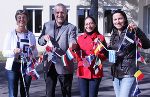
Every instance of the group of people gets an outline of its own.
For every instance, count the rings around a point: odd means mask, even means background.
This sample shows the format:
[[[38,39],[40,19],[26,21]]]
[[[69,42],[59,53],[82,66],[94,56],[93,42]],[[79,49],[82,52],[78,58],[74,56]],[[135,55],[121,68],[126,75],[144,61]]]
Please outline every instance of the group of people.
[[[77,75],[79,84],[80,96],[83,97],[97,97],[98,95],[99,86],[103,76],[103,63],[108,57],[108,53],[104,49],[96,53],[94,48],[97,41],[101,43],[108,49],[117,51],[122,43],[123,40],[128,29],[133,33],[140,39],[142,44],[142,48],[146,49],[150,48],[150,41],[142,31],[133,23],[128,24],[127,16],[124,11],[119,10],[113,11],[112,16],[113,28],[111,34],[110,43],[108,44],[106,43],[105,38],[102,34],[100,34],[94,18],[90,16],[86,17],[84,23],[84,32],[80,35],[77,36],[77,28],[72,24],[67,22],[66,18],[67,16],[67,11],[66,6],[59,2],[54,8],[54,12],[55,20],[44,23],[42,31],[40,36],[38,39],[38,44],[42,46],[47,45],[48,41],[52,43],[53,47],[51,50],[52,53],[56,53],[56,55],[60,55],[57,57],[52,55],[47,57],[50,59],[58,58],[56,62],[50,61],[52,60],[46,62],[46,65],[48,65],[48,69],[46,73],[46,80],[45,78],[46,86],[46,97],[55,97],[55,90],[58,79],[61,85],[62,97],[71,97],[71,91],[73,78],[74,68],[75,63],[71,62],[68,66],[64,66],[63,62],[59,56],[63,56],[70,47],[74,53],[76,57],[75,57],[77,64]],[[4,45],[3,54],[4,57],[7,57],[6,66],[6,74],[8,81],[9,97],[17,97],[18,91],[18,82],[20,79],[20,91],[21,97],[29,97],[29,89],[31,82],[32,77],[26,74],[22,75],[21,68],[21,54],[27,54],[27,48],[32,48],[36,57],[37,53],[36,42],[34,34],[27,29],[28,15],[27,10],[18,10],[15,16],[17,24],[17,28],[7,35]],[[136,60],[136,42],[132,43],[125,43],[125,50],[120,51],[115,54],[115,63],[113,63],[111,68],[113,79],[113,84],[116,96],[117,97],[131,97],[133,91],[132,87],[136,86],[136,79],[133,74],[137,71]],[[86,60],[87,56],[92,58],[90,64]],[[23,67],[26,68],[26,62]]]

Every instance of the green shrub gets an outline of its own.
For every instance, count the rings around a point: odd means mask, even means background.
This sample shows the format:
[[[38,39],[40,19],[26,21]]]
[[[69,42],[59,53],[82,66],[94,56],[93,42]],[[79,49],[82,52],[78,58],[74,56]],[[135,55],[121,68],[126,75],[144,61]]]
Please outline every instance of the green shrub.
[[[2,62],[6,61],[6,60],[5,56],[4,58],[1,51],[0,53],[0,62]]]

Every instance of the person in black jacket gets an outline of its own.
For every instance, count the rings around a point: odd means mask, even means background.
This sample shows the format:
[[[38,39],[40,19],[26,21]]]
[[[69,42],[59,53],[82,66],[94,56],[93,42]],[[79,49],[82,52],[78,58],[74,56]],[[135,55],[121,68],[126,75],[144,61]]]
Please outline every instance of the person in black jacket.
[[[139,28],[133,23],[128,24],[127,16],[126,16],[125,12],[124,12],[120,10],[117,10],[112,13],[113,28],[109,46],[107,47],[109,48],[116,51],[115,55],[116,57],[115,62],[112,66],[111,68],[113,79],[113,84],[116,96],[117,97],[131,97],[133,90],[132,88],[136,86],[136,79],[134,76],[135,72],[138,70],[138,66],[136,64],[136,44],[135,40],[137,36],[141,41],[142,45],[142,48],[146,49],[150,48],[150,41],[146,36],[141,30],[140,28]]]

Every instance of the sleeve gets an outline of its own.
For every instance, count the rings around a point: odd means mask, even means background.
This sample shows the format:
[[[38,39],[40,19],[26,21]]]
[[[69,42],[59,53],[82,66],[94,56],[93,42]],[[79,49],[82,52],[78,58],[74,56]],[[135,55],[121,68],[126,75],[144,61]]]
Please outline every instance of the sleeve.
[[[112,50],[116,48],[113,48],[113,42],[115,35],[114,31],[112,29],[111,34],[111,35],[109,43],[107,44],[107,48],[108,50]]]
[[[30,43],[32,47],[34,44],[34,48],[33,53],[35,57],[38,55],[38,52],[36,44],[36,39],[34,34],[31,34],[30,38],[30,42],[32,43]]]
[[[137,28],[136,34],[139,39],[141,40],[142,46],[143,49],[147,49],[150,48],[150,40],[146,37],[145,32],[144,34],[140,28]]]
[[[11,44],[12,45],[10,41],[13,41],[10,39],[12,39],[11,35],[12,37],[12,31],[11,33],[7,33],[6,38],[5,36],[4,44],[2,52],[3,56],[9,58],[7,57],[11,58],[9,57],[14,57],[15,55],[13,51],[14,49],[11,48]]]
[[[44,23],[43,28],[41,34],[38,39],[38,44],[42,46],[43,46],[47,43],[43,37],[45,34],[45,32],[46,28]]]
[[[101,43],[102,43],[104,47],[103,48],[98,55],[99,58],[104,61],[107,59],[108,55],[107,48],[107,44],[104,36],[102,34],[100,37]]]
[[[78,62],[82,60],[81,55],[81,51],[80,53],[81,50],[74,52],[75,60]]]
[[[69,39],[69,47],[73,46],[71,45],[78,43],[76,42],[77,30],[75,26],[74,25],[70,32]]]
[[[77,47],[76,50],[73,51],[74,53],[75,58],[77,62],[81,61],[82,60],[81,55],[82,55],[82,51],[79,44],[79,37],[81,36],[77,36],[77,41],[76,39],[77,43]]]

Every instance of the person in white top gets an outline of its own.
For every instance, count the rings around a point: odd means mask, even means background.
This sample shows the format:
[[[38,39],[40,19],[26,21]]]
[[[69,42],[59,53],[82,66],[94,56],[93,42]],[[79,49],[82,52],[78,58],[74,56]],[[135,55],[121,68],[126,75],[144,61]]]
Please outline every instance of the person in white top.
[[[20,91],[21,97],[29,97],[29,89],[32,78],[32,77],[25,74],[22,75],[21,70],[21,59],[22,55],[27,55],[27,51],[30,47],[34,53],[35,57],[37,55],[36,40],[34,34],[28,30],[26,26],[27,26],[28,18],[28,12],[25,10],[17,10],[15,16],[16,22],[18,27],[9,33],[7,33],[4,43],[3,49],[2,52],[3,56],[7,58],[5,69],[6,69],[6,75],[8,82],[9,97],[17,97],[18,93],[18,83],[20,79]],[[23,68],[26,68],[26,63],[24,63],[23,66]]]

